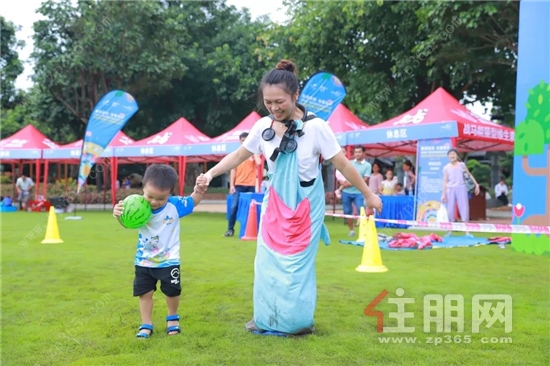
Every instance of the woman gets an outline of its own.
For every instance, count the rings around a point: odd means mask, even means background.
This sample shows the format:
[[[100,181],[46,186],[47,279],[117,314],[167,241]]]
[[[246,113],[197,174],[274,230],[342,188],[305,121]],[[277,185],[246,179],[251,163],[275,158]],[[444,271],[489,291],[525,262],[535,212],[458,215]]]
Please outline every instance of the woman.
[[[379,194],[380,190],[381,184],[384,179],[384,177],[381,173],[381,169],[379,163],[375,161],[372,165],[372,173],[369,179],[369,188],[374,192]]]
[[[455,220],[455,207],[458,206],[458,209],[462,222],[469,222],[469,200],[468,193],[464,178],[464,173],[468,174],[475,184],[475,194],[478,195],[480,191],[478,183],[469,171],[464,163],[460,161],[457,150],[451,149],[448,153],[448,157],[450,161],[443,169],[443,193],[441,199],[442,203],[447,203],[446,206],[450,222]],[[467,231],[465,235],[470,235]]]
[[[292,62],[283,60],[263,77],[259,90],[260,99],[271,115],[256,122],[242,146],[224,158],[214,167],[196,180],[200,184],[209,184],[213,178],[229,171],[254,154],[263,154],[266,158],[271,176],[271,185],[265,195],[262,205],[260,226],[258,234],[253,298],[254,302],[254,319],[246,324],[246,330],[258,333],[293,335],[312,333],[316,298],[315,258],[320,238],[328,245],[330,241],[328,229],[324,226],[325,206],[325,197],[320,165],[320,156],[332,162],[335,168],[340,171],[349,182],[358,188],[365,197],[367,207],[371,207],[380,212],[382,208],[381,200],[370,189],[343,153],[333,133],[325,121],[308,112],[305,107],[297,103],[299,92],[299,82],[294,72],[296,68]]]
[[[412,163],[410,160],[405,160],[402,168],[407,178],[406,183],[405,190],[405,194],[408,195],[414,195],[416,177]]]

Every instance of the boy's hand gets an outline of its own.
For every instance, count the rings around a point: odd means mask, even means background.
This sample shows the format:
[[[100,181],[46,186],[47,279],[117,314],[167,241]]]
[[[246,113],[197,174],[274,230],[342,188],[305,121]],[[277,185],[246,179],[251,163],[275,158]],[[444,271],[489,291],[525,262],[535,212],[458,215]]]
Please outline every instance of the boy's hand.
[[[197,178],[196,183],[198,185],[204,185],[204,186],[208,185],[209,181],[208,183],[206,176],[204,174],[200,174]]]
[[[201,194],[202,194],[206,193],[207,189],[207,186],[203,184],[198,184],[198,183],[195,185],[194,192]]]
[[[121,200],[114,206],[113,211],[113,216],[117,218],[121,216],[123,212],[124,208],[123,205],[123,201]]]
[[[207,178],[202,174],[197,177],[196,184],[194,190],[196,192],[200,194],[202,194],[206,193],[208,185],[207,186],[208,183]]]

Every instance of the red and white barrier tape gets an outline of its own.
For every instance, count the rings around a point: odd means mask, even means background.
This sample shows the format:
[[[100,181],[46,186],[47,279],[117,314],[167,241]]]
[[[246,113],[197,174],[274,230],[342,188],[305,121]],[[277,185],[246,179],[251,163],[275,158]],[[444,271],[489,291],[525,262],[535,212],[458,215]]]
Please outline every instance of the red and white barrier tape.
[[[541,234],[550,236],[550,226],[535,226],[519,225],[497,224],[464,223],[446,222],[421,222],[409,220],[400,220],[382,219],[374,218],[375,221],[393,224],[426,228],[437,229],[448,231],[488,232],[503,233]],[[363,216],[326,213],[324,214],[327,216],[357,219],[361,218]]]

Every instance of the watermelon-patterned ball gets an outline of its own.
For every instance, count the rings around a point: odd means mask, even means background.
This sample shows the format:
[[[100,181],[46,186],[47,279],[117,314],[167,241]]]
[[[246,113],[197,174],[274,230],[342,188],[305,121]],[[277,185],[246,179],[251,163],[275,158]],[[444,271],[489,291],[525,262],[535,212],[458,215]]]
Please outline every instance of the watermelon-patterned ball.
[[[149,221],[152,215],[152,210],[150,205],[143,196],[135,194],[126,197],[123,201],[123,213],[120,217],[120,221],[124,227],[131,229],[135,229],[140,228],[146,225]]]

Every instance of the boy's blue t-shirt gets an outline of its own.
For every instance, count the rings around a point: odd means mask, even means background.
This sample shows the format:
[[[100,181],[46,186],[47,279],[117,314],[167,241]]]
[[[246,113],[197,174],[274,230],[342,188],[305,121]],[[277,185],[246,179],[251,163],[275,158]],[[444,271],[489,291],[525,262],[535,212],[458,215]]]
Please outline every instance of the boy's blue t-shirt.
[[[137,249],[134,264],[139,266],[155,268],[159,268],[172,266],[180,264],[180,223],[179,219],[193,212],[194,206],[194,202],[191,197],[171,196],[166,205],[154,211],[152,217],[148,224],[139,230]]]

